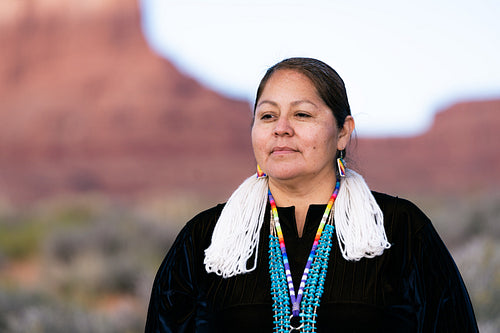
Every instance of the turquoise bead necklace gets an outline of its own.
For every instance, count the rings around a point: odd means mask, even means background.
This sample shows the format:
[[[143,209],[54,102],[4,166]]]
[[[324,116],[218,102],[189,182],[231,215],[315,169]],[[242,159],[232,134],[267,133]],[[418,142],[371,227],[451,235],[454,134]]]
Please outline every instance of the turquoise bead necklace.
[[[332,208],[340,187],[340,180],[337,180],[335,189],[328,203],[319,226],[301,281],[297,296],[295,293],[283,236],[275,202],[270,190],[268,194],[271,207],[271,231],[269,241],[269,267],[271,279],[271,292],[273,303],[274,318],[273,323],[275,332],[280,333],[297,331],[304,332],[316,332],[316,320],[317,312],[324,289],[324,285],[328,268],[329,255],[332,245],[332,236],[334,232]],[[299,319],[295,327],[291,322],[294,317]]]

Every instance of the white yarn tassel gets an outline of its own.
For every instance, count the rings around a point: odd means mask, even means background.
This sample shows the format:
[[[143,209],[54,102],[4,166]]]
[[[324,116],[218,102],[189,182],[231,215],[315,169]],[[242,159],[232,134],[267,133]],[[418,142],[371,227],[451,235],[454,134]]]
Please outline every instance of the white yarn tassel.
[[[339,244],[343,257],[347,260],[353,260],[357,261],[364,257],[371,258],[382,254],[384,250],[391,246],[387,239],[384,227],[384,223],[383,214],[381,210],[362,176],[350,169],[346,169],[346,176],[342,178],[339,192],[334,205],[334,215],[336,232]]]
[[[245,180],[231,196],[223,209],[213,232],[211,245],[205,251],[205,257],[204,262],[207,273],[213,272],[225,278],[252,271],[256,268],[258,255],[258,248],[260,232],[263,223],[268,197],[268,177],[257,177],[257,173]],[[247,261],[254,255],[254,262],[252,268],[247,268]]]

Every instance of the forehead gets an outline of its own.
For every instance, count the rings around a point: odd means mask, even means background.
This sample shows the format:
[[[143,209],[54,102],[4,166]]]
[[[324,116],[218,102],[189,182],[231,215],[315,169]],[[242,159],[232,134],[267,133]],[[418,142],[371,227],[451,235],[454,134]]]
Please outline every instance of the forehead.
[[[256,105],[260,104],[260,102],[264,100],[285,99],[291,102],[301,100],[313,100],[317,102],[323,102],[313,82],[304,74],[298,71],[289,69],[280,69],[273,73],[266,82],[259,97],[258,101],[256,101]]]
[[[272,73],[267,82],[265,86],[266,87],[271,83],[281,82],[282,83],[290,83],[297,82],[309,86],[314,86],[313,82],[312,82],[307,75],[298,70],[290,69],[279,69]]]

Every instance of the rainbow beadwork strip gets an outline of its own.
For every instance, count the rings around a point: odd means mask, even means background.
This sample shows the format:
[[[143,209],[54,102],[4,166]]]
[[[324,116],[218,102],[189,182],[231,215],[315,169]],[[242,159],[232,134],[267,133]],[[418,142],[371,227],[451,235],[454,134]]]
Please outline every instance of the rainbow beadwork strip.
[[[257,178],[263,177],[267,176],[262,170],[258,164],[257,166]]]
[[[345,177],[346,172],[345,171],[345,164],[343,159],[339,157],[340,158],[337,158],[338,171],[340,176],[343,177]]]
[[[291,329],[296,330],[302,329],[306,332],[313,332],[314,328],[316,313],[322,294],[328,266],[328,259],[332,244],[331,239],[335,227],[326,223],[331,211],[340,187],[340,180],[337,180],[334,192],[330,198],[317,231],[300,283],[299,290],[296,295],[293,283],[283,235],[274,198],[269,190],[268,194],[271,207],[271,217],[274,223],[275,233],[273,229],[270,236],[269,250],[271,283],[271,291],[273,300],[274,320],[276,332],[283,332]],[[300,317],[300,327],[291,326],[290,321],[291,317]],[[290,303],[292,307],[290,316]]]

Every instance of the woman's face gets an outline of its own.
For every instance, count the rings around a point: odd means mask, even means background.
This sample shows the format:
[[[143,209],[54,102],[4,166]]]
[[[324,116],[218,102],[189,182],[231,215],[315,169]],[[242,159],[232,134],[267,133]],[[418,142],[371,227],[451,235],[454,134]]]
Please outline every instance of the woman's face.
[[[296,71],[283,69],[276,72],[269,78],[257,103],[252,130],[252,145],[257,162],[265,173],[275,180],[289,181],[287,180],[305,181],[320,177],[335,177],[335,168],[334,163],[337,149],[341,150],[345,148],[352,130],[343,130],[339,131],[333,114],[320,97],[311,81],[304,75]]]

